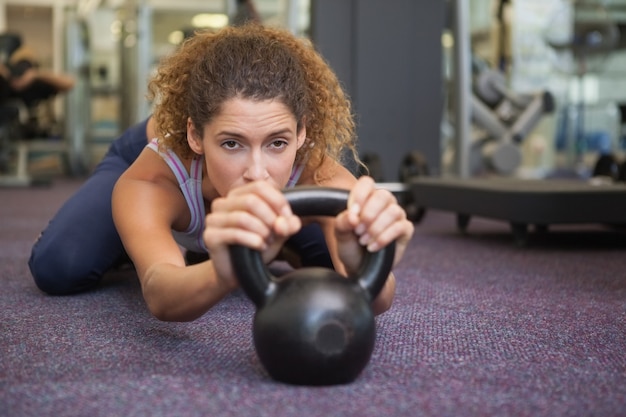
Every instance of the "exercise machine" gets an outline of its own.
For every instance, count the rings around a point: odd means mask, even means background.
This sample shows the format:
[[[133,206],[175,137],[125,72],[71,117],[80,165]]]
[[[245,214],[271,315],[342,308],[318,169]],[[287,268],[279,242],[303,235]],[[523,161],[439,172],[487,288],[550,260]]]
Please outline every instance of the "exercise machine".
[[[461,231],[466,231],[472,215],[510,222],[516,243],[525,244],[528,237],[528,225],[535,225],[537,230],[544,231],[550,224],[568,224],[591,223],[622,225],[626,224],[626,183],[555,179],[545,179],[531,180],[501,177],[471,178],[459,169],[456,176],[432,178],[422,176],[408,179],[406,183],[412,195],[413,203],[422,207],[454,212],[457,216],[457,225]],[[468,30],[466,10],[462,0],[451,2],[456,11],[455,34],[457,38],[468,37]],[[466,83],[456,83],[457,96],[470,95],[469,77],[462,76],[460,80]],[[458,141],[467,140],[468,131],[457,131]],[[496,91],[504,95],[498,88],[498,84],[490,81],[488,89],[496,86]],[[459,69],[469,68],[469,61],[458,65]],[[455,56],[470,58],[460,50]],[[463,42],[454,45],[456,49],[462,47]],[[468,143],[458,143],[461,148]]]
[[[477,57],[473,57],[472,64],[474,77],[473,84],[473,93],[471,97],[471,119],[473,123],[470,152],[470,175],[478,175],[488,173],[493,173],[506,176],[514,174],[521,163],[522,159],[520,144],[535,127],[544,115],[553,112],[555,105],[553,96],[549,91],[544,90],[529,94],[519,94],[512,91],[506,86],[506,80],[500,71],[492,69]],[[450,163],[453,158],[447,157]]]
[[[476,117],[476,105],[471,106],[471,58],[467,50],[468,46],[463,41],[455,43],[457,63],[455,79],[456,133],[455,173],[451,175],[432,177],[416,173],[398,183],[379,183],[380,187],[396,193],[408,193],[411,204],[422,212],[432,209],[456,213],[457,226],[462,232],[466,232],[472,215],[509,222],[516,243],[523,245],[528,241],[530,225],[539,231],[546,231],[552,224],[576,224],[591,223],[615,225],[626,225],[626,183],[618,181],[589,181],[565,179],[542,179],[530,180],[495,175],[476,177],[470,176],[470,120],[479,120],[493,133],[497,132],[510,143],[514,143],[515,132],[528,133],[527,128],[514,129],[515,122],[505,129],[495,122],[493,107]],[[532,126],[545,107],[545,96],[539,95],[526,101],[526,110],[519,113],[523,126]],[[469,39],[465,0],[449,1],[455,12],[455,34],[457,39]],[[478,84],[481,92],[492,92],[512,102],[516,101],[516,97],[511,97],[492,73],[488,73]]]

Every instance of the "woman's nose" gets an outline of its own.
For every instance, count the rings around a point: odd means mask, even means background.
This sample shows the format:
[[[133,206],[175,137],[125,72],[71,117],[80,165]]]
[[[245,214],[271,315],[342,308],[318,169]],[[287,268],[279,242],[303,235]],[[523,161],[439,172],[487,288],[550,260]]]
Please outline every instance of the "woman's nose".
[[[261,155],[252,155],[248,162],[248,165],[244,173],[244,178],[250,181],[265,180],[269,178],[269,173],[267,169],[266,165]]]

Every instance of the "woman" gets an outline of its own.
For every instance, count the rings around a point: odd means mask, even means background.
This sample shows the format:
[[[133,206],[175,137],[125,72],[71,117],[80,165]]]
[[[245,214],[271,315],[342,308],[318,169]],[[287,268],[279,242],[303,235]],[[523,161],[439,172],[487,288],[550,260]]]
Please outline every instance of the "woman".
[[[285,31],[250,24],[213,33],[200,33],[189,39],[172,55],[162,62],[149,86],[156,109],[146,129],[154,128],[154,138],[117,180],[112,195],[112,216],[124,248],[136,268],[145,300],[151,312],[160,320],[189,321],[199,317],[237,287],[227,249],[230,244],[240,244],[259,250],[267,263],[273,260],[286,243],[303,257],[303,263],[320,263],[346,274],[360,265],[364,246],[374,252],[393,241],[397,241],[396,262],[400,259],[414,228],[390,192],[377,190],[371,177],[363,177],[358,180],[340,163],[342,153],[347,150],[356,154],[350,106],[335,76],[320,56],[308,45]],[[347,210],[334,218],[303,219],[307,226],[292,214],[280,189],[297,185],[316,185],[351,189]],[[395,279],[391,274],[373,307],[378,314],[390,307],[395,289]],[[185,261],[180,245],[193,252],[209,252],[211,258],[192,265]],[[32,272],[41,288],[45,281]],[[45,268],[35,268],[31,257],[31,270],[43,272]],[[111,250],[111,258],[120,257],[121,247],[118,254]],[[103,271],[92,272],[93,279]]]

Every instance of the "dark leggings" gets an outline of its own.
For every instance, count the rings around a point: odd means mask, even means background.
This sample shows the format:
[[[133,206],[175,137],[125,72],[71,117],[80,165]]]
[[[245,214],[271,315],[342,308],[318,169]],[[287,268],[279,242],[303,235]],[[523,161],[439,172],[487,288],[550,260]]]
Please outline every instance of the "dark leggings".
[[[147,144],[146,129],[147,120],[130,128],[114,141],[107,153],[92,174],[70,199],[66,201],[49,223],[33,247],[28,264],[36,285],[46,293],[58,295],[75,293],[91,289],[99,283],[103,275],[126,256],[124,248],[113,222],[111,206],[111,196],[114,185],[120,176],[138,156]],[[314,265],[333,267],[320,227],[314,224],[304,228],[290,239],[289,244],[302,258],[303,265]]]

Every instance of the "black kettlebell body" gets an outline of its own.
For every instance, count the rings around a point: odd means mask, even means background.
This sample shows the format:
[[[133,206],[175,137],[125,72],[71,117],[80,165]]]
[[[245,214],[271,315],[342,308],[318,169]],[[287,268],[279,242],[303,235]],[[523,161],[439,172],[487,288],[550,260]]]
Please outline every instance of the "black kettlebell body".
[[[298,270],[294,276],[284,278],[277,284],[274,292],[254,317],[254,341],[261,362],[265,364],[272,377],[278,380],[299,384],[322,385],[346,383],[352,381],[362,370],[371,356],[375,340],[375,324],[368,297],[362,289],[332,271],[321,268],[307,268],[305,276],[298,276],[304,271]]]
[[[263,263],[259,253],[241,246],[231,246],[230,251],[234,269],[242,288],[257,307],[253,327],[254,343],[259,359],[272,378],[284,382],[301,385],[331,385],[351,382],[358,376],[368,363],[374,347],[376,335],[374,315],[370,304],[383,287],[393,262],[394,248],[392,244],[377,253],[367,254],[358,274],[346,278],[335,271],[319,267],[299,268],[280,277],[274,277]],[[294,212],[299,215],[336,215],[346,207],[347,191],[318,187],[309,188],[297,187],[285,192]]]

